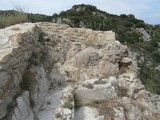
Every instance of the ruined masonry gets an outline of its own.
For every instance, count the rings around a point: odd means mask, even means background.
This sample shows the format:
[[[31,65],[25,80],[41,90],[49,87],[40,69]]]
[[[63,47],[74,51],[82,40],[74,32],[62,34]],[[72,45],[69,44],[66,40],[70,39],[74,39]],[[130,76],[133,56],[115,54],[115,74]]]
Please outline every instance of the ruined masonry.
[[[80,28],[72,28],[67,25],[43,22],[45,23],[29,23],[19,24],[2,29],[0,29],[0,119],[3,120],[160,120],[160,96],[152,94],[144,89],[145,88],[138,77],[138,70],[136,61],[132,52],[124,45],[115,39],[115,33],[111,31],[94,31],[90,29]]]

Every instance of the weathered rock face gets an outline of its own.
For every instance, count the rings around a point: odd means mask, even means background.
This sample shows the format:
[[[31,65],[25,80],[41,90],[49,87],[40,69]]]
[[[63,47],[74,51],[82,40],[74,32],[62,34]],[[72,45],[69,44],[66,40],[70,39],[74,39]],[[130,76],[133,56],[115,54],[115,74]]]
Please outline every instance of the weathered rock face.
[[[21,96],[16,99],[17,107],[14,108],[13,114],[11,119],[14,120],[22,120],[20,119],[27,120],[34,120],[34,116],[33,112],[31,108],[29,97],[29,92],[27,91],[25,91]]]
[[[137,28],[136,30],[140,33],[142,34],[142,39],[145,41],[151,41],[151,35],[148,33],[147,32],[144,28]]]
[[[26,23],[27,24],[13,26],[3,29],[0,30],[0,41],[1,39],[0,46],[0,67],[1,65],[0,74],[0,79],[1,87],[0,85],[1,96],[0,114],[0,118],[3,118],[6,114],[8,112],[7,108],[11,109],[9,105],[10,105],[13,100],[13,97],[18,95],[21,89],[20,86],[20,82],[21,84],[23,74],[25,70],[26,70],[30,63],[28,62],[31,56],[32,56],[33,50],[37,48],[39,44],[38,39],[39,41],[39,32],[38,28],[36,28],[34,24]]]
[[[129,52],[127,46],[121,44],[115,40],[115,34],[111,31],[101,32],[103,31],[94,31],[90,29],[78,28],[71,28],[67,25],[50,23],[24,23],[26,24],[16,25],[0,30],[0,37],[1,41],[0,44],[0,92],[0,119],[5,120],[112,120],[110,119],[119,120],[156,120],[160,119],[160,96],[151,94],[145,90],[138,77],[136,64]]]

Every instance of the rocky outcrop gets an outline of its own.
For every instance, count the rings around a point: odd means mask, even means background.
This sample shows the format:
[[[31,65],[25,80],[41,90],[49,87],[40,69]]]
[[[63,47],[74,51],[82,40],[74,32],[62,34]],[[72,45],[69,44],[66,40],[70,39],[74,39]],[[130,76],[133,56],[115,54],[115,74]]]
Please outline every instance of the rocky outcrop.
[[[142,34],[142,39],[145,41],[151,41],[151,35],[148,33],[147,32],[144,28],[136,28],[137,31],[141,34]]]
[[[111,31],[94,31],[90,29],[80,28],[71,28],[67,25],[51,23],[24,23],[26,24],[16,25],[0,30],[0,36],[1,40],[0,45],[0,86],[0,119],[5,120],[75,120],[124,120],[156,120],[160,119],[160,96],[152,94],[146,91],[145,90],[138,76],[138,69],[132,55],[126,46],[115,40],[115,33]]]
[[[74,25],[72,21],[70,19],[66,18],[53,18],[52,21],[53,23],[62,24],[66,24],[72,27],[74,27]]]
[[[29,97],[29,92],[27,91],[25,91],[21,96],[16,99],[17,107],[14,108],[14,111],[11,119],[14,120],[23,120],[21,119],[26,120],[34,120],[34,116],[33,112],[31,108]]]
[[[13,106],[9,104],[14,101],[13,100],[14,96],[18,96],[16,95],[19,94],[20,89],[21,91],[20,85],[24,71],[26,70],[30,63],[28,62],[32,55],[32,53],[36,46],[35,46],[36,44],[38,48],[39,41],[38,43],[39,37],[39,32],[38,28],[36,28],[34,24],[27,23],[25,24],[12,26],[7,28],[3,29],[0,30],[0,36],[1,40],[0,45],[0,81],[1,85],[0,88],[1,94],[0,98],[1,103],[0,108],[0,118],[3,118],[8,113],[8,109],[13,109],[9,107]]]

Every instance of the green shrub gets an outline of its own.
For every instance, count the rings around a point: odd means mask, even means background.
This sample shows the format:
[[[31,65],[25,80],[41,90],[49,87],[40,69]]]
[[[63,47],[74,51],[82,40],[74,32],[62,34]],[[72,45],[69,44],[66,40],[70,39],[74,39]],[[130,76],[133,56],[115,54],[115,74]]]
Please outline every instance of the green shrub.
[[[26,15],[28,15],[28,21],[33,22],[40,22],[44,21],[48,22],[51,21],[51,17],[46,15],[40,14],[33,14],[31,13]]]
[[[136,25],[137,28],[145,28],[145,23],[141,21],[139,21]]]
[[[156,62],[160,63],[160,51],[154,51],[153,53],[153,57]]]
[[[150,43],[153,47],[158,48],[159,44],[158,46],[158,40],[153,39],[153,40],[150,41]]]

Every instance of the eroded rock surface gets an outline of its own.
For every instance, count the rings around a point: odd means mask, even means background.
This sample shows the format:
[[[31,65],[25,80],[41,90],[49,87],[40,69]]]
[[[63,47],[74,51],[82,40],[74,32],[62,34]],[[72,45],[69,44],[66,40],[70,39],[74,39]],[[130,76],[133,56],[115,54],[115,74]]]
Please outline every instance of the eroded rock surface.
[[[146,91],[139,78],[138,77],[138,69],[136,66],[136,61],[130,56],[130,52],[127,47],[115,39],[115,33],[111,31],[94,31],[90,29],[80,28],[71,28],[67,25],[51,23],[24,23],[26,24],[16,25],[0,30],[0,40],[1,38],[0,46],[0,119],[5,120],[112,120],[110,119],[119,120],[156,120],[160,119],[160,96],[152,94]]]

